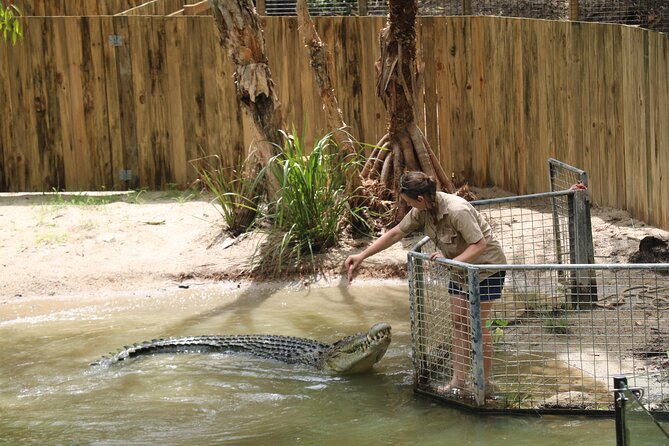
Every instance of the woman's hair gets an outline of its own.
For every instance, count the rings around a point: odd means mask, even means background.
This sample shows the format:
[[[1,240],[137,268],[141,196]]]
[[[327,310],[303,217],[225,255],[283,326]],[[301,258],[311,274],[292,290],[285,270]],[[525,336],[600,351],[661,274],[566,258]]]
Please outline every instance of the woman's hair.
[[[423,196],[431,208],[434,208],[436,203],[436,192],[437,184],[434,178],[427,175],[420,171],[409,171],[401,176],[399,186],[399,193],[416,200],[418,196]]]

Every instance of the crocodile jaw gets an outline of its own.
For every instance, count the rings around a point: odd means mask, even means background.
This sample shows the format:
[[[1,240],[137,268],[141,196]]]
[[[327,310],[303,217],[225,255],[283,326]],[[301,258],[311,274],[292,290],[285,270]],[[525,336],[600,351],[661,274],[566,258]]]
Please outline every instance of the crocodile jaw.
[[[385,323],[377,323],[366,332],[361,333],[344,338],[333,344],[329,352],[322,362],[322,368],[328,371],[341,374],[352,374],[364,372],[370,370],[384,355],[391,341],[391,328],[389,324]]]

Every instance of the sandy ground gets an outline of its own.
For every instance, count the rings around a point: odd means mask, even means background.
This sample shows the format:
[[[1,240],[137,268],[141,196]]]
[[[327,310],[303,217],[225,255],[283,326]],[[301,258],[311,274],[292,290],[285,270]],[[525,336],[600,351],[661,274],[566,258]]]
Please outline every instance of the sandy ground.
[[[234,241],[226,238],[221,217],[216,207],[205,197],[190,199],[171,193],[144,193],[139,197],[101,204],[110,198],[35,194],[0,194],[0,219],[3,229],[0,233],[0,305],[35,299],[81,299],[82,305],[88,299],[173,291],[177,289],[210,285],[240,287],[249,283],[248,265],[259,239],[249,236]],[[374,274],[375,278],[402,276],[406,270],[406,250],[415,240],[407,240],[368,262],[368,267],[361,271],[362,277]],[[343,245],[321,260],[323,270],[319,275],[290,279],[302,286],[317,281],[324,284],[343,280],[341,264],[348,253],[357,252],[363,241],[348,245]]]
[[[181,287],[205,286],[211,284],[240,287],[249,282],[247,274],[249,259],[258,241],[250,236],[231,244],[222,233],[222,220],[215,206],[204,197],[189,198],[177,193],[144,193],[131,199],[100,205],[101,198],[86,198],[79,194],[73,196],[34,194],[0,194],[0,269],[0,305],[35,299],[77,298],[83,301],[118,296],[130,296],[140,293],[170,292]],[[669,236],[667,232],[644,224],[631,218],[626,212],[605,208],[594,208],[592,212],[594,241],[598,263],[626,262],[629,255],[637,250],[639,241],[645,235]],[[360,278],[403,278],[406,272],[406,251],[418,238],[406,240],[366,261],[360,271]],[[369,240],[347,242],[318,261],[324,270],[317,276],[293,278],[297,285],[338,283],[344,280],[342,262],[349,253],[358,252]],[[490,196],[490,190],[478,191],[483,196]]]

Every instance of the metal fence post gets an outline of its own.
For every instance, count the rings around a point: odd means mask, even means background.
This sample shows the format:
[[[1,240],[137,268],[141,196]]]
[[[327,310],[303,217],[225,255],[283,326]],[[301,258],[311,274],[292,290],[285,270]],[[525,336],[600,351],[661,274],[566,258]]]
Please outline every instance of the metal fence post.
[[[628,444],[627,431],[625,427],[625,414],[624,414],[626,398],[624,394],[623,390],[627,388],[627,378],[622,375],[617,375],[613,377],[614,385],[615,426],[616,432],[616,446],[627,446]]]
[[[479,270],[475,268],[468,268],[469,300],[470,307],[471,353],[471,357],[472,372],[474,383],[474,396],[477,406],[483,406],[485,402],[485,390],[484,367],[482,325],[480,309],[480,291]]]

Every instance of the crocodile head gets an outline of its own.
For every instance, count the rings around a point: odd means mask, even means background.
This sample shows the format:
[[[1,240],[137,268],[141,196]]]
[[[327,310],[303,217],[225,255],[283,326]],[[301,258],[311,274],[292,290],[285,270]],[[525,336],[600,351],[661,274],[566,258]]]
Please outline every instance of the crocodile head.
[[[391,341],[391,328],[389,324],[385,323],[377,323],[367,331],[346,337],[334,343],[326,354],[321,363],[322,369],[330,372],[342,374],[350,374],[363,372],[368,370],[383,357]]]

